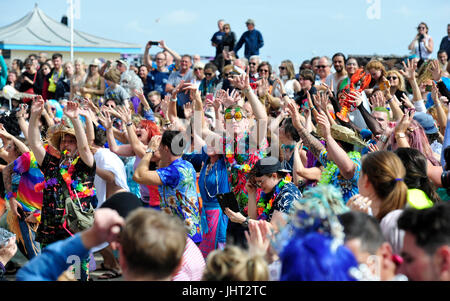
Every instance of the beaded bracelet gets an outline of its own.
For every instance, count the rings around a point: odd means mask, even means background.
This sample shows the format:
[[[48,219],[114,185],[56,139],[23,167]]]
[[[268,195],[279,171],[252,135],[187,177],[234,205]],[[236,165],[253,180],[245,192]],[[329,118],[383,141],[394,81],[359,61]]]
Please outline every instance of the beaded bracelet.
[[[8,192],[5,196],[5,200],[9,201],[11,198],[12,197],[16,198],[17,194],[14,192]]]

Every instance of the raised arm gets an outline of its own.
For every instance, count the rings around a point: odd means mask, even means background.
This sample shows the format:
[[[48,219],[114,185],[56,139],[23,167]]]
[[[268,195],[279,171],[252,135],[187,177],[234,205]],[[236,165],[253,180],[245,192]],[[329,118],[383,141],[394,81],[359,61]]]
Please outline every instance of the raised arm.
[[[406,78],[407,78],[411,86],[413,93],[413,102],[419,101],[422,100],[422,95],[420,91],[420,89],[417,83],[415,75],[415,70],[417,66],[417,64],[412,62],[413,61],[408,60],[406,65],[405,62],[402,62],[404,69],[405,70],[400,70],[400,73]]]
[[[156,171],[150,171],[149,166],[151,159],[153,156],[154,152],[156,152],[159,146],[161,140],[161,136],[154,136],[151,140],[148,148],[145,154],[142,158],[135,171],[133,176],[133,180],[140,184],[147,185],[161,185],[163,184],[159,175]]]
[[[173,56],[177,66],[180,62],[181,61],[181,57],[178,53],[171,49],[166,45],[164,40],[160,40],[159,43],[160,47],[168,52]]]
[[[73,125],[75,132],[77,143],[77,148],[81,159],[88,167],[92,167],[95,164],[93,155],[89,147],[87,137],[83,126],[79,118],[80,112],[79,104],[75,102],[70,102],[70,100],[64,108],[64,114],[69,117]]]
[[[287,106],[289,112],[292,118],[292,122],[303,142],[313,154],[317,158],[319,158],[321,153],[325,148],[319,140],[313,136],[307,131],[305,127],[303,127],[300,121],[299,113],[296,106],[295,102],[290,101]]]
[[[25,144],[14,136],[7,132],[4,128],[3,124],[0,124],[0,136],[5,138],[9,140],[12,140],[15,145],[17,149],[20,153],[25,153],[30,151],[26,144]]]
[[[34,100],[32,104],[31,110],[31,114],[28,129],[28,138],[29,146],[33,153],[39,165],[42,165],[45,155],[45,150],[43,146],[40,138],[41,138],[38,125],[38,121],[44,109],[44,100],[41,96],[37,96]]]
[[[294,158],[293,163],[293,175],[294,183],[297,184],[298,182],[298,178],[299,176],[308,180],[316,181],[320,181],[322,171],[319,167],[306,168],[303,163],[300,156],[300,152],[302,152],[303,145],[300,140],[296,145],[296,149],[294,149],[294,153],[293,154]]]
[[[442,135],[444,136],[447,123],[446,116],[444,110],[443,110],[441,102],[439,98],[439,94],[437,86],[433,81],[432,93],[432,97],[434,101],[434,105],[436,109],[437,117],[437,121],[439,126],[439,130]]]
[[[16,112],[16,116],[18,121],[19,126],[26,140],[28,141],[28,123],[26,119],[25,118],[26,111],[25,104],[20,104],[19,107],[20,107],[19,111]]]
[[[144,157],[145,151],[147,146],[142,143],[138,138],[136,133],[136,129],[132,121],[132,116],[130,110],[127,108],[119,106],[117,110],[120,115],[123,122],[126,126],[128,137],[129,142],[135,154],[140,158]]]
[[[106,134],[109,148],[112,152],[120,156],[124,156],[128,157],[131,156],[135,156],[134,152],[131,146],[132,145],[124,145],[118,146],[114,137],[113,128],[111,119],[110,114],[107,110],[102,110],[99,116],[99,120],[106,130]]]
[[[80,109],[80,115],[84,117],[85,119],[86,130],[86,134],[88,145],[92,145],[93,144],[95,139],[95,135],[93,123],[91,117],[90,110],[88,109]]]
[[[147,42],[144,53],[143,60],[144,64],[150,72],[153,68],[152,65],[152,61],[149,54],[149,50],[151,47],[151,41]]]
[[[339,169],[341,174],[345,179],[349,179],[353,178],[356,169],[356,165],[350,158],[347,154],[337,143],[334,139],[331,134],[331,126],[327,118],[323,113],[319,113],[318,118],[318,123],[321,128],[322,126],[322,132],[325,136],[326,142],[327,140],[326,148],[328,152],[328,158],[336,163]]]

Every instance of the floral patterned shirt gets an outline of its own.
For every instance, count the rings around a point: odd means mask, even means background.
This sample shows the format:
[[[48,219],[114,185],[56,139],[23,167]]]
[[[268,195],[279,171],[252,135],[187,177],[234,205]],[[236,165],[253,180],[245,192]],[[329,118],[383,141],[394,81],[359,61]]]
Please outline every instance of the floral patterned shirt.
[[[358,182],[360,174],[361,168],[361,156],[352,151],[348,154],[350,158],[355,164],[355,171],[353,177],[350,179],[345,179],[341,174],[339,169],[334,162],[329,160],[327,155],[328,153],[325,148],[320,154],[319,161],[326,169],[322,174],[322,178],[320,182],[324,184],[329,184],[333,185],[341,190],[345,204],[353,195],[358,194]],[[324,182],[323,176],[327,177],[326,181]]]
[[[202,235],[200,223],[200,214],[199,203],[196,185],[196,171],[191,163],[180,158],[171,163],[168,167],[160,168],[157,171],[163,184],[158,187],[161,198],[160,203],[161,210],[169,214],[180,217],[183,221],[188,230],[189,237],[196,243],[202,242]]]
[[[63,227],[64,220],[63,219],[65,208],[65,201],[70,195],[69,191],[60,171],[61,158],[59,152],[48,146],[43,162],[39,167],[43,173],[46,182],[43,191],[43,202],[41,212],[41,222],[38,228],[36,239],[39,243],[48,244],[71,236]],[[94,162],[92,167],[87,166],[80,158],[75,165],[75,169],[71,179],[93,190],[96,167]],[[96,196],[94,195],[89,197],[79,199],[84,211],[88,209],[89,205]]]

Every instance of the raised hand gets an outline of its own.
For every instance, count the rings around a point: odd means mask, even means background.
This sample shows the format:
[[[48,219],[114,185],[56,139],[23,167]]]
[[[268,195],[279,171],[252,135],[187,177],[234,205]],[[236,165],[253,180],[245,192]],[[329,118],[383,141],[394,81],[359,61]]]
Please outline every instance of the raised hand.
[[[404,69],[405,70],[400,70],[400,72],[403,76],[409,80],[414,80],[415,78],[415,72],[417,65],[417,63],[413,62],[415,61],[407,60],[407,65],[403,60],[402,62]]]
[[[431,63],[431,67],[432,77],[434,81],[439,81],[442,76],[442,71],[439,64],[438,60],[432,60]]]
[[[233,77],[230,81],[233,86],[241,90],[250,89],[251,89],[249,82],[249,68],[247,68],[246,73],[237,76],[233,76]]]
[[[66,106],[65,106],[63,111],[65,115],[71,119],[71,120],[76,119],[77,119],[80,114],[80,110],[79,105],[77,102],[74,102],[68,101]]]
[[[193,113],[193,107],[192,102],[188,102],[184,104],[183,107],[184,112],[185,116],[186,119],[190,119],[192,117]]]
[[[406,112],[402,117],[402,118],[395,128],[394,131],[396,134],[401,133],[405,134],[410,125],[413,119],[415,112],[415,110],[414,109],[410,109],[406,111]]]
[[[135,95],[136,96],[140,99],[145,98],[144,94],[142,89],[134,89],[133,91]]]
[[[322,110],[323,112],[327,112],[328,110],[328,108],[327,107],[329,102],[329,98],[327,94],[320,93],[313,95],[313,97],[315,106]],[[309,94],[309,90],[307,93]]]
[[[267,94],[269,90],[269,84],[267,79],[265,78],[263,78],[258,81],[258,83],[257,92],[259,96],[262,96]]]
[[[295,128],[299,129],[300,128],[304,128],[304,127],[301,123],[300,118],[300,114],[294,101],[289,101],[287,105],[287,108],[290,115],[292,119],[292,122]]]
[[[351,102],[354,102],[354,104],[357,108],[362,103],[364,98],[363,97],[362,93],[357,91],[352,91],[349,96]]]
[[[401,101],[405,107],[412,109],[414,109],[414,106],[405,93],[403,93],[401,97]]]
[[[31,111],[32,114],[38,114],[40,115],[44,109],[45,100],[39,95],[35,97],[32,104]]]
[[[249,231],[245,231],[245,236],[248,242],[250,254],[264,256],[267,252],[269,247],[272,234],[271,228],[271,224],[263,220],[257,221],[249,222]]]
[[[119,106],[116,108],[121,120],[125,123],[127,123],[131,122],[132,116],[131,111],[127,108],[123,106]]]
[[[161,135],[156,135],[151,138],[151,140],[148,145],[148,149],[155,151],[159,148],[162,137]]]
[[[375,94],[371,96],[370,100],[371,104],[370,105],[373,111],[376,107],[385,107],[386,105],[385,101],[383,97],[380,93],[375,93]]]
[[[19,107],[19,111],[16,112],[16,117],[23,117],[27,114],[27,110],[28,106],[27,104],[20,104]]]
[[[317,121],[319,128],[320,126],[322,130],[321,133],[325,134],[324,138],[330,137],[331,135],[331,125],[327,117],[324,112],[319,112],[319,113],[317,116]]]
[[[162,41],[159,41],[159,47],[165,50],[166,48],[167,50],[167,47],[164,40],[160,40]]]
[[[112,127],[112,123],[111,119],[110,114],[108,111],[104,110],[102,110],[99,115],[98,117],[101,124],[107,129],[111,129]]]

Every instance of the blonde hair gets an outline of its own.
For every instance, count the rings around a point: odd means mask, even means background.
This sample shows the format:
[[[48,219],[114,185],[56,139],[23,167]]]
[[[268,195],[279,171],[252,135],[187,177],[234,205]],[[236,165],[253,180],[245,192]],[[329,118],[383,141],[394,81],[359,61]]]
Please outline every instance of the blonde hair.
[[[379,221],[390,212],[394,210],[404,208],[407,201],[407,192],[408,188],[404,181],[406,170],[400,158],[395,153],[387,151],[378,151],[365,155],[362,160],[361,169],[362,174],[367,175],[369,181],[372,185],[377,195],[382,201],[379,212],[376,217]]]
[[[290,80],[295,78],[295,73],[294,66],[291,60],[285,60],[281,62],[281,65],[285,64],[286,69],[288,72],[288,76]]]
[[[269,281],[269,275],[268,266],[265,260],[260,256],[252,256],[240,248],[235,246],[226,246],[224,250],[216,250],[210,253],[207,258],[206,267],[202,281]]]
[[[392,74],[398,77],[399,81],[399,86],[398,84],[397,89],[401,91],[405,91],[405,80],[401,73],[396,69],[393,69],[386,72],[386,77],[387,77]]]

